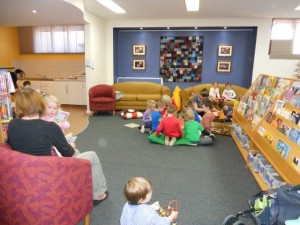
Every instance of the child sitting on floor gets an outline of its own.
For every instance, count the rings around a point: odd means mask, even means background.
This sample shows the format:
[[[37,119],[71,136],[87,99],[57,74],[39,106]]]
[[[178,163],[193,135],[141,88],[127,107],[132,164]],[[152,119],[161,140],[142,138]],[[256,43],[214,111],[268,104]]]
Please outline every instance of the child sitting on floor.
[[[173,146],[177,139],[183,136],[183,132],[182,131],[180,122],[178,118],[177,117],[177,112],[175,106],[170,104],[168,107],[167,112],[167,116],[161,120],[161,121],[156,131],[156,136],[159,136],[162,130],[165,136],[165,145],[169,146]]]
[[[167,109],[169,105],[173,105],[173,107],[174,105],[176,112],[178,108],[173,98],[172,99],[169,95],[165,94],[162,97],[162,102],[164,105],[164,110],[162,111],[162,115],[165,116],[167,115]]]
[[[186,101],[181,112],[179,116],[179,119],[184,120],[188,120],[184,117],[186,117],[186,113],[189,109],[190,110],[194,113],[194,120],[199,123],[200,123],[201,119],[199,118],[201,118],[198,114],[196,110],[194,109],[194,105],[192,101],[190,100],[188,101]]]
[[[152,125],[151,132],[155,132],[157,129],[157,128],[159,125],[162,118],[162,114],[161,114],[164,109],[164,106],[162,102],[157,100],[155,109],[152,113]]]
[[[134,177],[130,179],[126,183],[124,190],[124,194],[128,202],[124,206],[122,212],[120,220],[120,225],[151,225],[155,224],[164,225],[169,225],[176,219],[178,215],[178,211],[172,211],[168,217],[161,217],[156,210],[152,206],[148,204],[152,197],[152,186],[151,182],[147,179],[142,177]]]
[[[193,143],[196,143],[198,146],[203,145],[209,145],[213,143],[215,135],[205,130],[202,125],[194,120],[195,115],[193,111],[191,110],[187,110],[186,113],[186,121],[184,125],[184,138],[189,141]]]
[[[201,123],[205,130],[208,130],[206,131],[211,132],[212,126],[213,126],[213,122],[216,118],[215,112],[210,111],[213,109],[212,105],[210,101],[207,101],[204,105],[204,106],[206,109],[206,111],[202,118]]]
[[[148,134],[149,133],[150,133],[152,126],[152,112],[154,111],[156,103],[154,100],[147,100],[147,108],[143,115],[143,117],[142,119],[144,123],[141,127],[141,133],[145,133],[146,130]]]

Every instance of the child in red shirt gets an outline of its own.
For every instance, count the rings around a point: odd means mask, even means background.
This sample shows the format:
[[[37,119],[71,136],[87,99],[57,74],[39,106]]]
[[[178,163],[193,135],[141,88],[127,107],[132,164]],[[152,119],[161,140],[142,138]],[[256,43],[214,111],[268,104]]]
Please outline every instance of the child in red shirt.
[[[163,118],[158,127],[156,131],[156,136],[159,136],[161,131],[163,131],[165,136],[165,145],[169,146],[173,146],[177,139],[178,138],[183,137],[183,133],[181,127],[181,125],[179,119],[177,119],[176,114],[177,111],[176,110],[175,106],[170,104],[168,107],[167,112],[167,116],[164,118]]]

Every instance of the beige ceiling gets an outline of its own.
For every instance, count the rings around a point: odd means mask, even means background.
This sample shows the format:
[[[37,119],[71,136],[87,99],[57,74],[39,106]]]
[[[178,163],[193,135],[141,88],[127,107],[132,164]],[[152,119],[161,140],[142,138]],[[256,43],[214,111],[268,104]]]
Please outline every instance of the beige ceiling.
[[[295,11],[294,8],[300,5],[300,0],[200,0],[200,12],[186,12],[184,0],[114,0],[128,12],[120,15],[115,14],[98,4],[96,0],[83,0],[85,9],[107,20],[118,19],[179,19],[224,18],[300,18],[300,11]],[[78,9],[72,5],[62,0],[0,0],[0,26],[18,26],[41,25],[66,24],[83,23],[83,13]],[[38,11],[37,15],[30,12],[34,9]],[[70,2],[79,2],[82,0],[67,0]]]

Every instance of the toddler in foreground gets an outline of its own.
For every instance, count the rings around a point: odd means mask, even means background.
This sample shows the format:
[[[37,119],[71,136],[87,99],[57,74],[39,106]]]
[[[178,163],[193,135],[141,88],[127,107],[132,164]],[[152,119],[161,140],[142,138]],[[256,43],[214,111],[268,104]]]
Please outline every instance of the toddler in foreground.
[[[169,225],[176,219],[178,215],[178,211],[174,211],[167,217],[161,217],[158,213],[149,203],[152,197],[152,186],[151,182],[147,179],[142,177],[134,177],[129,179],[124,189],[124,193],[127,200],[127,202],[124,206],[122,212],[120,220],[120,225]]]

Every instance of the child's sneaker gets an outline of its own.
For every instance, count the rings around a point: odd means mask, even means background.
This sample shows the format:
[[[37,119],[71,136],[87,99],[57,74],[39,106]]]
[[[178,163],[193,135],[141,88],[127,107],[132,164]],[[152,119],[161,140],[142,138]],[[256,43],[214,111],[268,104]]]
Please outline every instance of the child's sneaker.
[[[151,133],[151,129],[149,128],[145,128],[145,133],[150,134]]]
[[[145,129],[144,124],[141,128],[140,132],[143,133],[145,133]]]

